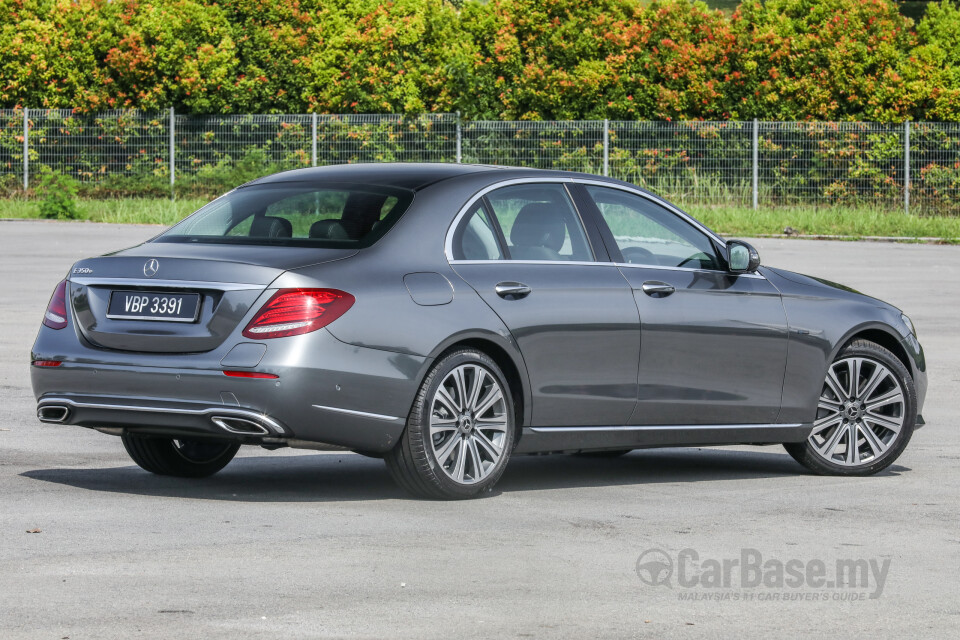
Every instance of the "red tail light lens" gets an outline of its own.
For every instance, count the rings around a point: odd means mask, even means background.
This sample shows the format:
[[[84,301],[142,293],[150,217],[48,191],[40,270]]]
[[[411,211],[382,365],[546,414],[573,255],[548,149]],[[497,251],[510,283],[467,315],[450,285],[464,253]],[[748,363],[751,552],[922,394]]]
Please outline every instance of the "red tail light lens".
[[[62,365],[62,361],[50,360],[35,360],[32,362],[33,366],[42,367],[58,367]]]
[[[317,330],[329,324],[344,314],[355,302],[354,295],[335,289],[283,289],[274,294],[264,305],[243,331],[243,336],[253,339],[263,339],[283,337],[303,334]]]
[[[43,325],[53,329],[64,329],[67,325],[66,296],[66,281],[62,281],[57,286],[50,300],[43,319]]]
[[[258,372],[242,371],[224,370],[223,372],[225,376],[231,377],[261,379],[278,379],[279,375]]]

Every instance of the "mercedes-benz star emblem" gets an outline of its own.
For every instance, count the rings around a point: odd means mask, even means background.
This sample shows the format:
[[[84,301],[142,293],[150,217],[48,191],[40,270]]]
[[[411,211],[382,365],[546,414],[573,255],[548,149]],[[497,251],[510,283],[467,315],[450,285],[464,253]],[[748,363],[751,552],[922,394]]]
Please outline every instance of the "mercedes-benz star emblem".
[[[146,277],[153,277],[158,273],[159,269],[159,263],[157,259],[149,259],[145,264],[143,268],[143,272]]]

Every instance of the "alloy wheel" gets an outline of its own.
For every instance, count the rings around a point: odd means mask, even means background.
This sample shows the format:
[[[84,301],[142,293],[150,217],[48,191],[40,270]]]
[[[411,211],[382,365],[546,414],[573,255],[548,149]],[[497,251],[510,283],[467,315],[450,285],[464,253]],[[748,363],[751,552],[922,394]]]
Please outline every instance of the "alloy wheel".
[[[474,484],[483,480],[496,468],[504,453],[508,427],[507,404],[503,389],[493,374],[479,364],[464,364],[455,368],[446,375],[435,393],[431,404],[429,432],[431,445],[437,462],[446,475],[459,484]]]
[[[853,467],[872,463],[890,449],[899,436],[904,424],[906,403],[904,389],[900,380],[889,368],[874,359],[865,357],[849,357],[835,361],[828,370],[818,405],[817,417],[809,439],[810,446],[823,459],[838,466]]]

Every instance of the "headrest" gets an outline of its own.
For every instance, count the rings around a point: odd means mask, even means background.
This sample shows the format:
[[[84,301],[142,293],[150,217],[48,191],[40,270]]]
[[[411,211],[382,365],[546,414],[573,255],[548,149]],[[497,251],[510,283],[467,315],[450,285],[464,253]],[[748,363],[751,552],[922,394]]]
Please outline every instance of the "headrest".
[[[388,196],[383,194],[374,193],[352,192],[348,197],[341,216],[341,223],[350,239],[360,239],[372,230],[374,224],[380,220],[381,210]]]
[[[316,222],[310,227],[309,234],[309,238],[316,238],[345,240],[350,238],[340,221],[327,219]]]
[[[513,245],[529,247],[544,247],[558,252],[563,245],[566,235],[566,226],[562,215],[552,204],[536,202],[525,205],[518,213],[511,231],[510,238]]]
[[[251,237],[272,238],[288,238],[292,237],[292,225],[290,221],[283,218],[265,216],[259,217],[254,218],[248,235]]]

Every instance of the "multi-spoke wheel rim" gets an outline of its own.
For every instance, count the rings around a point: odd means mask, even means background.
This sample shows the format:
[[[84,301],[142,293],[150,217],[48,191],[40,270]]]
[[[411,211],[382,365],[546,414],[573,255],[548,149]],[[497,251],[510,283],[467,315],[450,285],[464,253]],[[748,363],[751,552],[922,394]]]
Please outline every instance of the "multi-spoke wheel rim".
[[[482,481],[495,470],[503,455],[507,441],[508,417],[504,390],[493,374],[481,365],[465,364],[457,367],[446,375],[435,393],[431,404],[430,421],[430,442],[437,462],[445,474],[455,482],[467,485]]]
[[[856,466],[871,463],[888,451],[898,438],[905,419],[905,395],[902,383],[892,371],[881,363],[870,358],[852,357],[838,360],[828,370],[819,403],[817,417],[809,441],[815,451],[828,462],[844,466]]]

